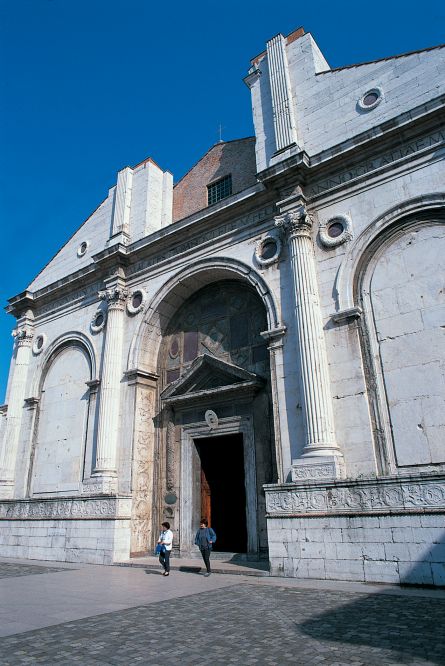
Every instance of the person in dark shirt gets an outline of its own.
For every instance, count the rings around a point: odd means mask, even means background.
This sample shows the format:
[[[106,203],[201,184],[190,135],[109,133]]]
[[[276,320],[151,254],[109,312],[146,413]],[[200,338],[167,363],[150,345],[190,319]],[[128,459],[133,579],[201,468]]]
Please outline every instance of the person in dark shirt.
[[[210,559],[210,555],[213,545],[216,540],[216,535],[214,531],[211,527],[208,527],[208,521],[204,518],[200,522],[200,527],[196,534],[195,543],[199,548],[203,558],[206,568],[206,573],[203,575],[207,577],[211,575]]]

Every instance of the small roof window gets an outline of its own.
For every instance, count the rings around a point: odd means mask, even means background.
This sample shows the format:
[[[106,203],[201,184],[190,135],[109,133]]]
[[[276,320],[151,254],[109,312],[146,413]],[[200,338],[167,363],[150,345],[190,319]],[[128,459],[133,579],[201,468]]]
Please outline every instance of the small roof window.
[[[208,192],[208,205],[211,205],[231,195],[232,193],[232,178],[230,174],[207,186]]]

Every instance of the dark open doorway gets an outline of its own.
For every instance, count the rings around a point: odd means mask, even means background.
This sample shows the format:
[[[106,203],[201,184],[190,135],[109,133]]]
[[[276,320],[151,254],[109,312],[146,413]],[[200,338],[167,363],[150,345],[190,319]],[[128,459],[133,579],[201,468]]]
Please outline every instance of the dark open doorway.
[[[195,442],[201,464],[201,517],[206,517],[218,536],[214,551],[246,553],[247,549],[246,504],[244,464],[243,436],[238,434],[198,439]]]

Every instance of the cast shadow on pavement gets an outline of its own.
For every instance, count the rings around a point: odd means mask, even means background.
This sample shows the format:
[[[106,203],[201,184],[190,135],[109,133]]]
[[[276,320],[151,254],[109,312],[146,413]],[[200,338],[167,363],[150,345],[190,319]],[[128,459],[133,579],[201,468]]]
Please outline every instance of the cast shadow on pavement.
[[[343,644],[347,643],[359,646],[375,648],[380,652],[381,663],[385,663],[387,651],[392,652],[391,661],[407,663],[405,658],[412,658],[430,661],[437,664],[445,664],[445,603],[443,599],[435,599],[420,597],[398,596],[378,593],[359,598],[313,617],[301,623],[299,627],[304,633],[319,641],[335,641]]]
[[[430,662],[436,664],[445,664],[445,599],[442,593],[393,594],[382,590],[382,592],[359,597],[313,617],[301,623],[300,628],[304,633],[318,640],[336,641],[394,652],[394,662],[413,663],[411,659]],[[400,578],[403,584],[412,587],[413,583],[420,587],[443,586],[445,581],[445,570],[444,557],[445,539],[442,534],[434,545],[425,544],[425,549],[420,554],[419,561],[412,565],[398,563]]]

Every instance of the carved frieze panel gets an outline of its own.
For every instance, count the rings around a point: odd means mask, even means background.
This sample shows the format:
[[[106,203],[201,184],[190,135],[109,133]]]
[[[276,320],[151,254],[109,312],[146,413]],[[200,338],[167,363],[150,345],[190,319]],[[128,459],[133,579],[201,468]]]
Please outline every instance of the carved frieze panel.
[[[392,479],[383,479],[372,482],[360,481],[321,485],[317,487],[309,483],[305,486],[290,485],[266,487],[266,508],[269,515],[274,516],[311,513],[346,514],[353,512],[379,512],[434,509],[445,509],[445,476],[432,480],[410,478],[406,480]]]
[[[90,519],[104,520],[109,519],[129,519],[131,510],[131,498],[75,498],[40,500],[0,501],[0,520],[26,520],[30,519],[47,520],[55,519],[59,520]]]
[[[135,444],[133,466],[133,498],[132,521],[131,552],[142,552],[147,550],[152,518],[153,449],[154,441],[153,424],[152,420],[154,413],[154,393],[152,389],[138,387],[135,421]]]

